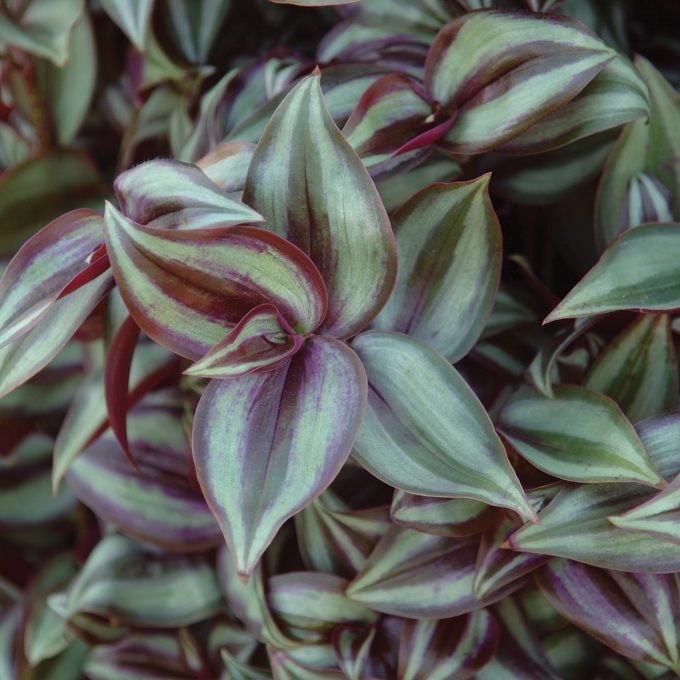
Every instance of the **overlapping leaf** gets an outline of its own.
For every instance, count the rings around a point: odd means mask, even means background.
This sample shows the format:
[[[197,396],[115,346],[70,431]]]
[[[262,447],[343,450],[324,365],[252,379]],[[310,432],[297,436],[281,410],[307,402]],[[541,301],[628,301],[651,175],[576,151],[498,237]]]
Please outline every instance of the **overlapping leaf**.
[[[131,221],[109,204],[105,218],[107,247],[116,281],[133,318],[149,337],[176,353],[194,359],[204,356],[214,345],[222,340],[247,311],[266,302],[273,303],[296,331],[306,333],[316,328],[324,318],[326,307],[326,292],[318,270],[301,251],[275,234],[253,227],[243,226],[175,231],[144,227]]]
[[[265,216],[268,228],[285,237],[306,252],[319,268],[328,289],[329,308],[322,332],[339,337],[354,335],[373,318],[387,300],[396,274],[396,253],[389,220],[375,188],[361,162],[335,125],[325,107],[318,75],[313,75],[300,82],[283,101],[272,117],[257,147],[250,166],[244,193],[244,201]]]
[[[426,345],[400,334],[373,330],[358,336],[352,344],[365,366],[369,382],[368,409],[354,449],[354,457],[374,475],[400,489],[421,495],[468,498],[511,509],[526,518],[532,518],[533,514],[500,441],[493,430],[487,414],[474,394],[457,372],[443,357]]]

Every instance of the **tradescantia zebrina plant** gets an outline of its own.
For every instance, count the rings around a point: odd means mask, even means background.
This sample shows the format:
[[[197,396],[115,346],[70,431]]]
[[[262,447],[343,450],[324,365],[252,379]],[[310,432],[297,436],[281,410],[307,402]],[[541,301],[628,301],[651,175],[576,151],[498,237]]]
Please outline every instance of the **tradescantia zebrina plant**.
[[[32,0],[0,3],[0,259],[0,679],[373,680],[648,680],[680,676],[680,423],[676,315],[680,309],[680,34],[680,12],[672,0],[649,4],[587,0],[376,0],[293,2],[202,0]]]

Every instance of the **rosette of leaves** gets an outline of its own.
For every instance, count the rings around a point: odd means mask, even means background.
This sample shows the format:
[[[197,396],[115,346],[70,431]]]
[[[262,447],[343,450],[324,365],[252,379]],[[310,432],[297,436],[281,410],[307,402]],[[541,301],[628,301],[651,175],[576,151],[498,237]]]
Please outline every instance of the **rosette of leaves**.
[[[664,678],[679,674],[680,420],[674,315],[680,307],[677,135],[680,105],[667,52],[673,53],[673,28],[624,3],[455,0],[237,3],[184,0],[96,2],[3,2],[0,12],[3,106],[0,119],[2,250],[6,257],[0,295],[0,678],[352,679]]]

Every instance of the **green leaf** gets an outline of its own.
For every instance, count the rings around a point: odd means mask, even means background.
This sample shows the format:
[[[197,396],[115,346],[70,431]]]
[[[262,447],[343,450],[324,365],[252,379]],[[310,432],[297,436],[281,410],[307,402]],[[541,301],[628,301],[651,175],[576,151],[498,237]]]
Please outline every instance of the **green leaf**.
[[[393,219],[399,257],[399,268],[396,285],[391,297],[374,322],[376,328],[406,333],[430,345],[454,363],[467,354],[479,337],[490,314],[499,280],[501,265],[501,236],[500,227],[488,194],[489,175],[467,182],[433,185],[418,193],[396,212]]]
[[[319,268],[328,289],[329,308],[322,332],[338,337],[348,337],[358,332],[374,317],[387,300],[396,277],[396,252],[389,221],[379,196],[363,165],[335,125],[326,109],[320,87],[320,75],[313,75],[303,80],[292,90],[278,107],[261,138],[251,162],[244,193],[244,201],[266,217],[268,228],[287,238],[309,255]]]
[[[8,45],[22,49],[36,56],[47,58],[59,67],[64,67],[69,57],[69,40],[72,28],[84,11],[83,0],[32,0],[25,7],[19,18],[10,17],[6,8],[0,14],[0,48],[4,53]]]
[[[535,517],[482,404],[455,369],[437,352],[416,340],[397,333],[372,331],[355,338],[353,345],[365,366],[369,382],[369,395],[366,415],[352,454],[370,472],[394,487],[419,495],[467,498],[510,509],[529,519]]]
[[[443,619],[461,615],[479,609],[503,597],[522,583],[517,583],[498,591],[491,596],[478,600],[472,593],[478,542],[474,539],[453,539],[426,534],[393,526],[386,533],[377,546],[363,569],[345,591],[350,598],[376,611],[408,618]]]
[[[481,153],[510,141],[571,100],[615,57],[615,53],[579,23],[571,19],[557,15],[546,18],[536,15],[492,10],[468,13],[448,24],[439,33],[429,52],[425,72],[425,84],[432,97],[446,106],[458,108],[457,119],[444,140],[445,147],[458,154]]]
[[[610,343],[599,357],[587,376],[584,384],[588,388],[608,395],[615,400],[630,420],[635,422],[658,413],[673,410],[678,404],[678,366],[672,339],[670,317],[666,315],[645,315],[639,317]]]
[[[523,388],[513,394],[505,403],[499,415],[499,429],[516,450],[534,466],[556,477],[578,482],[635,482],[656,486],[665,484],[655,469],[642,443],[629,422],[614,401],[605,396],[578,386],[562,385],[554,388],[555,399],[550,399],[529,388]]]
[[[101,5],[109,16],[121,29],[126,35],[130,41],[140,52],[144,52],[146,46],[154,0],[101,0]]]
[[[495,514],[495,509],[480,501],[461,498],[450,499],[413,495],[396,489],[390,510],[390,517],[392,521],[402,526],[426,533],[437,535],[455,537],[464,537],[474,535],[481,532]]]
[[[314,330],[323,320],[326,309],[326,293],[320,274],[314,265],[300,250],[275,234],[250,226],[181,230],[154,229],[135,224],[107,203],[105,218],[106,243],[114,274],[124,300],[134,319],[149,337],[177,354],[194,360],[202,357],[217,343],[223,340],[236,323],[252,308],[267,302],[273,303],[296,331],[303,334]]]
[[[616,571],[605,571],[567,560],[552,560],[538,576],[537,580],[545,597],[566,619],[624,656],[655,664],[661,664],[680,674],[680,638],[678,628],[680,617],[680,593],[674,575],[648,574],[629,574]]]
[[[204,392],[196,412],[193,429],[193,453],[201,488],[223,531],[239,574],[245,577],[249,575],[283,523],[307,505],[330,484],[348,457],[365,410],[366,390],[365,373],[356,355],[345,345],[331,338],[312,336],[290,361],[278,369],[210,383]]]
[[[484,667],[493,655],[499,641],[499,628],[491,612],[480,610],[466,615],[444,621],[412,620],[406,621],[402,632],[399,651],[399,665],[398,676],[400,680],[461,680],[475,676],[475,672]]]
[[[214,183],[221,189],[227,193],[242,192],[244,188],[248,169],[256,146],[246,142],[233,141],[220,143],[195,163],[208,177]]]
[[[573,318],[623,310],[664,312],[680,309],[680,273],[675,255],[680,247],[680,224],[646,224],[625,232],[612,243],[597,263],[548,316],[544,323],[567,318]]]
[[[362,680],[364,676],[364,669],[368,660],[376,632],[375,626],[367,629],[354,626],[338,626],[333,633],[333,645],[338,665],[348,680]]]

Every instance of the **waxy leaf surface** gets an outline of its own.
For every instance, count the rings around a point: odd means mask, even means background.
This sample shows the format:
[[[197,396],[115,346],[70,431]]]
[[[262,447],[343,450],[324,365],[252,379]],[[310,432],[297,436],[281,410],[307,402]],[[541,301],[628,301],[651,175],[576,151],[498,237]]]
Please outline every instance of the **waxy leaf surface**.
[[[574,98],[614,57],[615,53],[578,22],[562,16],[541,17],[536,15],[493,10],[466,14],[448,24],[439,33],[429,52],[425,72],[425,84],[432,97],[443,105],[458,108],[458,117],[443,141],[449,149],[457,153],[480,153],[510,141]]]
[[[361,162],[335,125],[325,107],[318,74],[301,81],[283,101],[272,117],[259,142],[249,169],[243,200],[265,216],[269,229],[287,238],[309,255],[321,272],[328,290],[329,306],[322,332],[338,337],[349,337],[362,329],[376,314],[387,300],[396,276],[396,253],[390,223],[377,191]]]
[[[621,310],[672,311],[680,308],[680,270],[677,266],[677,253],[680,248],[680,223],[643,225],[625,232],[610,245],[597,263],[548,316],[546,322],[569,318],[588,316]]]
[[[366,377],[360,362],[352,350],[334,339],[315,336],[307,339],[303,348],[289,362],[278,369],[210,383],[200,401],[193,425],[193,452],[201,488],[223,531],[239,573],[245,576],[250,574],[283,522],[309,504],[333,479],[347,459],[363,416],[366,402]]]
[[[132,222],[109,205],[105,216],[107,247],[116,280],[131,315],[149,337],[174,352],[191,359],[201,358],[217,343],[224,339],[234,325],[252,308],[267,302],[272,302],[297,332],[310,332],[322,322],[326,309],[326,293],[318,270],[300,250],[275,234],[254,227],[244,226],[176,231],[148,228]]]
[[[418,193],[396,212],[393,219],[399,257],[399,269],[395,288],[388,302],[374,322],[376,328],[403,332],[432,346],[454,363],[466,355],[480,335],[491,312],[501,270],[501,236],[500,227],[488,194],[488,175],[468,182],[432,185]]]
[[[420,495],[467,498],[510,509],[529,519],[534,516],[505,452],[481,403],[455,369],[437,352],[416,340],[398,333],[371,331],[358,336],[352,344],[366,368],[369,384],[368,405],[365,418],[354,448],[354,457],[373,474],[396,488]]]
[[[674,575],[638,574],[603,570],[568,560],[557,559],[550,562],[538,575],[537,580],[546,598],[567,619],[624,656],[668,667],[680,673],[680,594]]]
[[[613,401],[608,397],[575,385],[562,385],[554,388],[555,397],[550,399],[531,389],[523,388],[513,394],[503,407],[499,416],[499,429],[520,454],[537,467],[554,476],[572,481],[589,482],[637,482],[653,485],[664,485],[663,480],[655,470],[647,453],[632,425]]]

